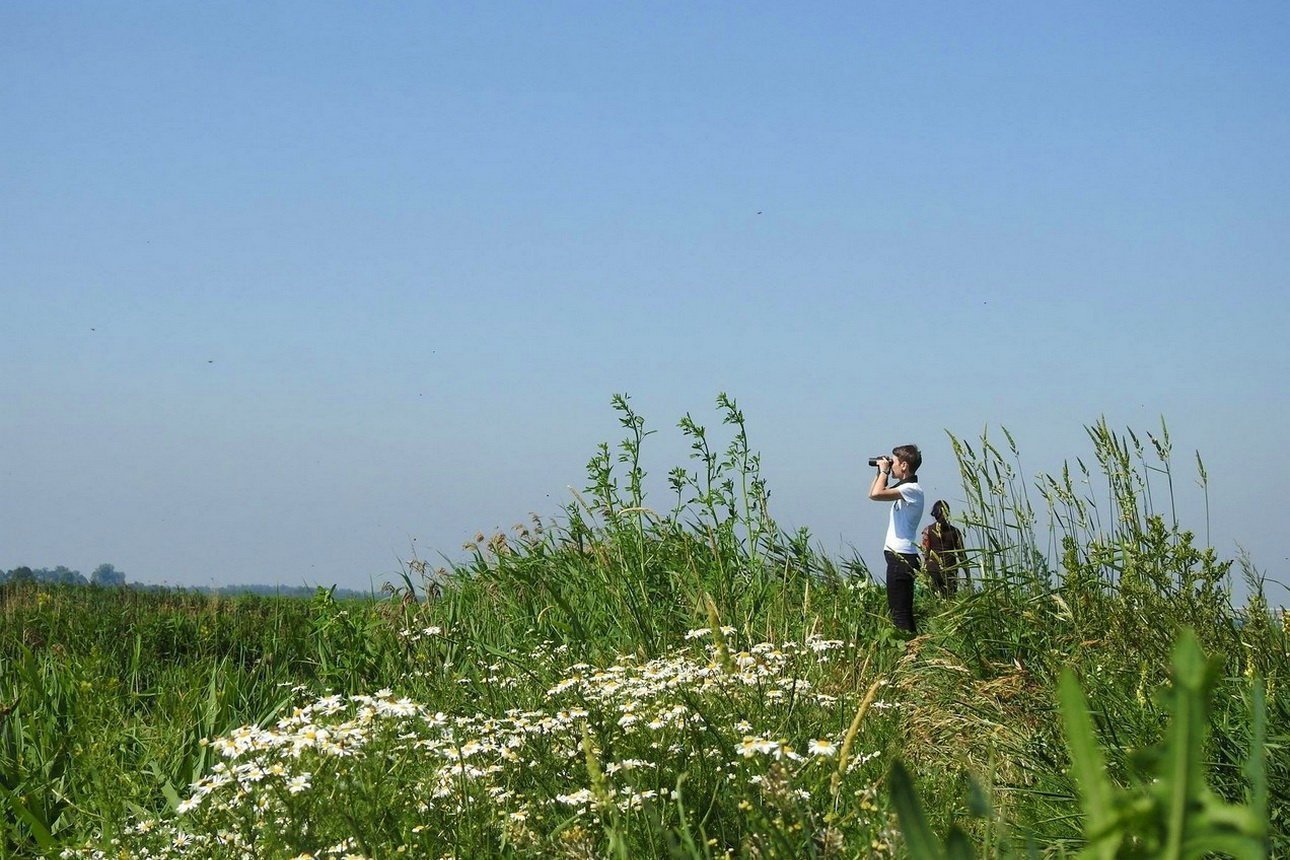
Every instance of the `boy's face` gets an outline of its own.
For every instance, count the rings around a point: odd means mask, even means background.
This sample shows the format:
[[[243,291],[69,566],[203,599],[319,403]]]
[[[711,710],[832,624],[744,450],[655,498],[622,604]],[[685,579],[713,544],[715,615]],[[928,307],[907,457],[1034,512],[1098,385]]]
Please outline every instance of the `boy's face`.
[[[898,456],[893,456],[891,469],[893,476],[900,480],[908,478],[910,474],[909,464]]]

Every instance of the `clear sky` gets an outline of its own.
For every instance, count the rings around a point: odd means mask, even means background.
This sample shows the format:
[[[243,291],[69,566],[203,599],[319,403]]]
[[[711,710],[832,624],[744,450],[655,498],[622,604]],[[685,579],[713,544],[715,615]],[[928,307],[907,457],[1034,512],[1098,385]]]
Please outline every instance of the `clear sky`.
[[[1185,524],[1205,532],[1193,451],[1207,459],[1213,545],[1230,558],[1242,544],[1269,575],[1290,582],[1285,534],[1290,300],[1290,5],[1283,3],[349,3],[27,2],[0,4],[0,568],[115,565],[134,581],[197,585],[251,582],[379,587],[410,556],[455,558],[472,535],[561,510],[599,442],[620,438],[610,395],[624,391],[656,430],[646,461],[659,478],[686,456],[675,422],[686,413],[716,425],[715,395],[727,391],[743,408],[782,524],[810,527],[826,552],[879,558],[886,510],[866,499],[868,457],[910,440],[926,449],[922,478],[931,498],[961,497],[946,435],[1009,427],[1030,473],[1090,454],[1083,427],[1099,419],[1144,433],[1169,422]]]

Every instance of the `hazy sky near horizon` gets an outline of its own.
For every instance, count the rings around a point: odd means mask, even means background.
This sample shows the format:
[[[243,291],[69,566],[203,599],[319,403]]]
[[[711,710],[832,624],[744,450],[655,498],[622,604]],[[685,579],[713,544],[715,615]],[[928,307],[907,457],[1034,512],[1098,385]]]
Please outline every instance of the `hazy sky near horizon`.
[[[1290,582],[1283,529],[1290,307],[1290,6],[1280,2],[1155,4],[599,3],[3,3],[0,16],[0,567],[115,564],[130,580],[190,585],[259,582],[379,587],[411,556],[460,558],[462,541],[564,506],[598,443],[621,438],[610,396],[625,391],[653,429],[645,458],[660,491],[667,468],[687,461],[678,418],[719,425],[714,398],[727,391],[743,409],[782,525],[809,527],[826,551],[879,560],[886,508],[866,500],[869,456],[913,440],[927,452],[922,478],[931,498],[962,498],[947,436],[1011,430],[1029,475],[1091,454],[1084,428],[1104,415],[1112,427],[1157,432],[1163,415],[1175,446],[1175,490],[1184,524],[1206,533],[1194,451],[1209,465],[1210,538],[1224,557],[1244,546],[1271,577]]]

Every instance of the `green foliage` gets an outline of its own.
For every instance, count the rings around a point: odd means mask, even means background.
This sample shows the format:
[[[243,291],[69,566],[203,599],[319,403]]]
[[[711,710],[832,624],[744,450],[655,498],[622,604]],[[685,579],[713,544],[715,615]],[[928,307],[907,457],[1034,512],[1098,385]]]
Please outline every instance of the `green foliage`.
[[[909,774],[898,760],[893,764],[890,776],[892,801],[898,815],[908,851],[912,860],[972,860],[976,854],[966,834],[956,825],[952,826],[943,844],[934,834],[924,814]]]
[[[1250,804],[1226,803],[1206,783],[1205,741],[1209,722],[1209,702],[1222,664],[1204,659],[1193,631],[1185,628],[1174,649],[1172,685],[1165,693],[1172,719],[1161,743],[1140,754],[1144,766],[1128,788],[1118,787],[1108,775],[1087,701],[1071,669],[1062,671],[1059,694],[1070,757],[1070,769],[1079,789],[1085,845],[1079,856],[1093,860],[1121,860],[1128,857],[1185,860],[1218,853],[1242,860],[1259,860],[1268,856],[1267,797],[1264,738],[1266,716],[1262,683],[1254,685],[1251,743],[1244,771],[1250,782]],[[953,824],[943,844],[932,831],[906,768],[897,760],[890,773],[891,793],[911,859],[974,858],[973,850],[963,830]]]
[[[971,540],[974,587],[946,599],[919,588],[920,638],[897,636],[862,558],[832,559],[812,546],[809,532],[782,533],[767,513],[768,494],[738,406],[722,395],[712,429],[688,414],[678,424],[692,457],[667,473],[668,501],[653,508],[642,450],[654,432],[623,395],[613,400],[626,438],[591,457],[586,490],[551,520],[536,517],[505,535],[477,536],[466,562],[436,573],[414,559],[391,600],[348,601],[329,589],[304,599],[42,586],[29,580],[0,585],[0,856],[57,855],[243,856],[213,839],[222,832],[255,842],[259,856],[346,856],[662,857],[1047,856],[1197,856],[1196,851],[1290,853],[1290,759],[1276,753],[1290,736],[1287,624],[1262,598],[1262,574],[1242,558],[1251,600],[1232,606],[1228,563],[1176,522],[1168,431],[1139,438],[1090,427],[1093,454],[1054,475],[1024,476],[1015,440],[953,440],[965,489],[960,525]],[[1212,661],[1172,650],[1185,627]]]
[[[1193,631],[1185,630],[1175,647],[1173,681],[1168,697],[1172,721],[1161,744],[1143,755],[1146,765],[1129,789],[1117,789],[1106,774],[1085,699],[1072,672],[1064,671],[1060,691],[1072,762],[1084,812],[1087,846],[1081,856],[1101,859],[1149,857],[1165,860],[1202,857],[1216,851],[1237,858],[1267,857],[1267,820],[1263,738],[1265,714],[1261,687],[1256,687],[1252,737],[1246,773],[1252,781],[1252,805],[1224,803],[1205,783],[1205,748],[1210,698],[1221,664],[1204,659]]]

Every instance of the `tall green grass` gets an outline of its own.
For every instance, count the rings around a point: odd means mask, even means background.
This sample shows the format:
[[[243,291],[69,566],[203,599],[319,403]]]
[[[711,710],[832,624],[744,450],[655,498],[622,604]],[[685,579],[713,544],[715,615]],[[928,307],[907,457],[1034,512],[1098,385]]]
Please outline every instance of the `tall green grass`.
[[[1091,450],[1054,475],[1024,475],[1016,440],[951,438],[963,482],[962,520],[975,566],[972,589],[948,599],[919,588],[923,635],[907,642],[887,622],[885,596],[858,558],[837,560],[775,525],[742,411],[723,394],[712,430],[688,414],[677,425],[693,456],[670,471],[663,499],[647,498],[642,451],[653,431],[624,396],[613,399],[625,438],[593,452],[585,490],[560,512],[472,542],[467,562],[441,571],[414,559],[387,599],[345,603],[323,590],[311,601],[3,585],[0,600],[0,856],[150,856],[705,857],[1002,856],[1151,856],[1162,845],[1200,844],[1166,823],[1178,809],[1247,818],[1241,857],[1289,851],[1290,769],[1281,750],[1290,722],[1285,684],[1290,658],[1285,620],[1269,611],[1255,566],[1241,559],[1251,598],[1232,604],[1232,568],[1177,520],[1169,432],[1138,436],[1097,423],[1089,428]],[[1209,660],[1200,676],[1179,669],[1174,647],[1186,630]],[[1178,786],[1183,806],[1151,803],[1150,785]],[[1111,820],[1104,812],[1108,796],[1138,811]],[[1184,742],[1169,742],[1184,711],[1191,721]]]

